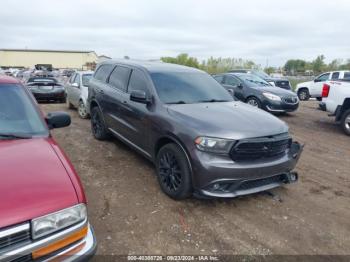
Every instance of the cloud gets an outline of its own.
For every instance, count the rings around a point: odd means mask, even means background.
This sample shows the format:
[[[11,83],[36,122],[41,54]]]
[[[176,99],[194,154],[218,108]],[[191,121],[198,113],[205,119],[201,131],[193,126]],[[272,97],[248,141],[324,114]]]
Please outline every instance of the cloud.
[[[139,59],[152,59],[184,52],[203,60],[211,56],[231,57],[251,59],[265,66],[267,59],[270,65],[283,65],[288,58],[312,59],[322,53],[330,60],[336,58],[350,58],[350,36],[346,33],[349,26],[350,1],[345,0],[323,1],[305,1],[299,0],[289,1],[267,0],[226,1],[222,0],[211,1],[207,0],[125,0],[113,1],[69,0],[51,1],[33,0],[29,1],[11,0],[2,0],[0,12],[0,48],[88,49],[117,58],[125,55]]]

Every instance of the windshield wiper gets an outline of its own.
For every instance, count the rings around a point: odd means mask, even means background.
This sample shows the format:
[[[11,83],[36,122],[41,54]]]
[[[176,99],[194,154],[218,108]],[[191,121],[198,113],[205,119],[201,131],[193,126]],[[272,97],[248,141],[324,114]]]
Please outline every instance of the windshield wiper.
[[[215,99],[209,99],[207,100],[200,100],[199,102],[203,103],[207,103],[222,102],[229,102],[229,100]]]
[[[10,139],[29,139],[33,137],[30,135],[25,134],[9,133],[0,133],[0,140],[1,138]]]
[[[186,102],[185,102],[181,100],[182,101],[170,102],[166,104],[186,104]]]

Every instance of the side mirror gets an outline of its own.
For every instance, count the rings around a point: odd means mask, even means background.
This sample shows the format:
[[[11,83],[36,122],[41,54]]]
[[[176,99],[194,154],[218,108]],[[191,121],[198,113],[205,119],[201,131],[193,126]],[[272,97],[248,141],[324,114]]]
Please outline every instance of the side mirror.
[[[239,83],[237,87],[241,89],[243,88],[243,84],[241,83]]]
[[[130,100],[136,102],[145,104],[149,104],[150,102],[150,101],[147,96],[146,92],[141,90],[135,90],[131,92],[130,96]]]
[[[49,128],[49,129],[60,128],[68,126],[71,124],[71,118],[69,114],[65,112],[52,112],[47,114],[46,121]]]
[[[77,83],[73,83],[72,86],[78,88],[79,88],[79,84]]]

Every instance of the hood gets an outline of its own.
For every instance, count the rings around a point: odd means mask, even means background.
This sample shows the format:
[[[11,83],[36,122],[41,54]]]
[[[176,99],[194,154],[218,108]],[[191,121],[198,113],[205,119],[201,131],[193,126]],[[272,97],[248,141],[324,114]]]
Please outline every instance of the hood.
[[[222,138],[240,140],[238,139],[269,136],[288,132],[288,127],[285,123],[269,113],[238,101],[237,102],[205,103],[191,104],[169,105],[168,108],[168,112],[187,127],[192,128],[198,135]]]
[[[268,92],[282,97],[285,96],[291,96],[295,97],[297,95],[293,92],[279,87],[269,86],[262,86],[260,87],[251,87],[251,88],[264,92]]]
[[[31,220],[31,219],[77,204],[78,200],[74,187],[66,170],[50,144],[51,139],[41,138],[33,138],[35,139],[12,140],[0,140],[0,190],[1,194],[0,209],[0,228]]]

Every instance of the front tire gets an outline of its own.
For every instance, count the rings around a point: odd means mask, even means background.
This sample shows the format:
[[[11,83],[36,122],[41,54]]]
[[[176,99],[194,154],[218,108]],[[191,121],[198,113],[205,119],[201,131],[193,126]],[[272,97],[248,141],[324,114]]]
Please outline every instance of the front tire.
[[[192,195],[192,186],[191,173],[188,161],[185,154],[181,148],[177,145],[173,143],[169,143],[162,147],[159,151],[156,158],[156,169],[157,173],[158,181],[163,192],[170,197],[176,200],[179,200],[187,198]]]
[[[306,101],[310,99],[310,95],[308,89],[304,88],[302,90],[301,88],[298,92],[298,94],[299,100],[304,101]]]
[[[103,118],[102,113],[98,107],[96,106],[97,107],[93,107],[91,111],[91,128],[93,136],[98,140],[105,140],[109,138],[109,132],[106,126],[105,125]]]
[[[259,108],[261,108],[261,103],[257,98],[253,97],[249,97],[248,99],[247,97],[246,103],[252,106]]]
[[[346,111],[345,111],[342,116],[341,121],[341,125],[346,135],[350,136],[350,109]]]

